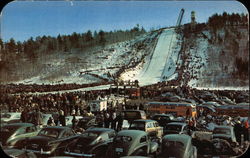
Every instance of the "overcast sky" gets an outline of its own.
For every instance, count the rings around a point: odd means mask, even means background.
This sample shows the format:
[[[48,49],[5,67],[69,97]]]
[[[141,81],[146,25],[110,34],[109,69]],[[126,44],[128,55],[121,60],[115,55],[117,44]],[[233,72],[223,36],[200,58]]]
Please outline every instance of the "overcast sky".
[[[225,11],[229,13],[248,13],[247,9],[238,1],[96,1],[98,2],[90,1],[79,1],[75,2],[63,1],[46,2],[26,1],[15,1],[5,6],[2,12],[1,27],[1,36],[4,41],[8,41],[11,37],[18,41],[24,41],[31,37],[43,36],[44,35],[56,36],[59,34],[63,35],[75,32],[80,33],[86,32],[87,30],[96,31],[102,30],[107,31],[131,29],[138,24],[148,30],[161,27],[172,26],[176,24],[181,7],[185,9],[183,23],[187,23],[190,22],[190,15],[191,11],[196,11],[196,20],[199,22],[206,22],[209,16],[213,15],[215,13],[221,14]]]

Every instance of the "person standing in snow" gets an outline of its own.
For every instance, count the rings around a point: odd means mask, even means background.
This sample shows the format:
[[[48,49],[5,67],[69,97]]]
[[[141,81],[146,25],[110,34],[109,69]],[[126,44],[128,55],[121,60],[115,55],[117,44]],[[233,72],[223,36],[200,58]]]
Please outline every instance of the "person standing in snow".
[[[244,140],[247,141],[249,140],[249,135],[248,131],[249,127],[248,118],[244,121],[244,126],[243,130],[244,136]]]
[[[105,128],[109,128],[109,118],[110,120],[109,116],[110,117],[108,112],[106,110],[104,113],[104,126]]]
[[[116,129],[116,125],[117,121],[116,119],[117,115],[116,117],[116,112],[114,111],[111,116],[111,127],[112,129]]]

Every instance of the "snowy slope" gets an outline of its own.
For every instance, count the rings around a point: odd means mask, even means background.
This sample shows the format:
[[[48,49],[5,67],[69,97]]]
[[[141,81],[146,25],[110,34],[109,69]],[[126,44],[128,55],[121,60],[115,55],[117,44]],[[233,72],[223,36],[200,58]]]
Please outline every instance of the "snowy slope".
[[[163,30],[159,38],[152,55],[145,63],[144,65],[138,65],[138,67],[121,75],[124,80],[138,80],[141,86],[153,84],[166,80],[174,74],[177,66],[176,63],[178,54],[180,50],[181,46],[178,41],[177,35],[174,29],[175,28],[170,28]]]

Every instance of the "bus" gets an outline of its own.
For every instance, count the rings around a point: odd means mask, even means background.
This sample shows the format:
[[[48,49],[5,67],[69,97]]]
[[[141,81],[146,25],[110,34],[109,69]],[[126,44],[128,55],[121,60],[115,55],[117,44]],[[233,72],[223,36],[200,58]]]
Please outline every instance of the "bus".
[[[194,117],[198,116],[197,115],[196,109],[196,105],[191,103],[179,102],[148,102],[147,105],[147,112],[150,114],[160,114],[158,113],[172,114],[176,116],[186,116],[188,110],[188,115]]]
[[[249,117],[249,107],[245,106],[235,105],[221,105],[223,106],[216,107],[216,110],[217,114],[222,115],[226,115],[234,117],[237,116],[245,117]]]

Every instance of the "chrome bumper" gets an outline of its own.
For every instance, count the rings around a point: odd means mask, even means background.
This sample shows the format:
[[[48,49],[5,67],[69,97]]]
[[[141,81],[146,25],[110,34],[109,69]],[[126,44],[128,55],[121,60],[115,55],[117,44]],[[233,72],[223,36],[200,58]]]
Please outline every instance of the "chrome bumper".
[[[32,152],[38,154],[50,155],[52,152],[50,151],[45,151],[39,150],[41,151],[36,150],[26,149],[27,152]]]
[[[96,155],[92,154],[82,154],[78,153],[68,152],[65,151],[64,153],[68,155],[75,156],[88,157],[93,157]]]

